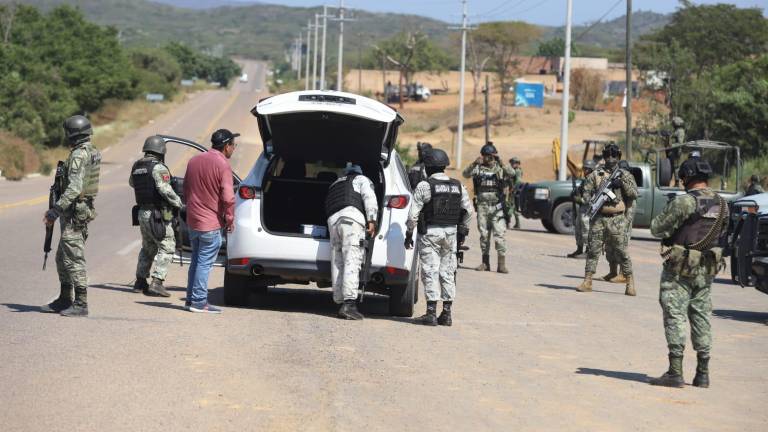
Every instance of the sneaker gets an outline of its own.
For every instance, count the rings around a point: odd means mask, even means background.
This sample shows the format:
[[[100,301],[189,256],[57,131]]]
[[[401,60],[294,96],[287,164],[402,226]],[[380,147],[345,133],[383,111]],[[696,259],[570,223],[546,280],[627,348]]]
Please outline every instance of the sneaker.
[[[221,309],[208,303],[201,306],[190,305],[189,310],[190,312],[197,313],[222,314]]]

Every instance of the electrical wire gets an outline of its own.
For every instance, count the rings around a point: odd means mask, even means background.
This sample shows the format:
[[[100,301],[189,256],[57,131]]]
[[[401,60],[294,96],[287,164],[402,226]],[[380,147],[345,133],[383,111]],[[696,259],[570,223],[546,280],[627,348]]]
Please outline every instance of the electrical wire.
[[[579,40],[592,30],[595,27],[602,22],[603,19],[608,15],[621,3],[626,0],[618,0],[596,21],[581,33],[573,39],[573,43]]]

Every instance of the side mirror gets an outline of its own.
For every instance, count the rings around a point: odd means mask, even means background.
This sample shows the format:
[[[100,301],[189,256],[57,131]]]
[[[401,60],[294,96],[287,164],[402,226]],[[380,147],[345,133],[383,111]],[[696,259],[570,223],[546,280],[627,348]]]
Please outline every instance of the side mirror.
[[[673,179],[673,170],[671,160],[667,158],[659,158],[657,162],[657,167],[658,185],[661,187],[668,187]]]

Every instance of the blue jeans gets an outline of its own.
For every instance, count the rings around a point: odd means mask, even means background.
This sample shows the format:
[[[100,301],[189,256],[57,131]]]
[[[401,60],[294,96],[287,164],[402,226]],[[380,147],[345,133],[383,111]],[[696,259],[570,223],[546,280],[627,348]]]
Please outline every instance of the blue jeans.
[[[218,254],[222,240],[220,230],[206,231],[196,231],[189,228],[189,233],[192,250],[192,257],[188,272],[188,281],[186,295],[186,302],[191,305],[201,307],[207,304],[208,290],[208,279],[211,268]]]

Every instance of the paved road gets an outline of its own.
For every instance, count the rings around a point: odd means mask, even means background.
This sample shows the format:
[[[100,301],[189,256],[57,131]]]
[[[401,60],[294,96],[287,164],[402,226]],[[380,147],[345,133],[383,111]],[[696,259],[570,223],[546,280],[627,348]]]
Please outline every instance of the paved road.
[[[99,218],[92,224],[88,246],[91,318],[78,320],[37,312],[35,308],[56,294],[57,283],[52,256],[47,272],[40,272],[44,201],[34,202],[46,189],[49,179],[33,179],[20,183],[0,182],[0,233],[5,244],[0,253],[0,383],[0,422],[3,430],[16,431],[357,430],[571,430],[575,431],[660,430],[758,431],[767,429],[768,369],[768,297],[752,289],[742,289],[721,278],[714,288],[712,389],[662,389],[646,385],[646,377],[661,374],[667,363],[658,301],[659,245],[640,229],[630,247],[638,277],[638,298],[625,297],[621,286],[596,281],[595,292],[581,295],[573,290],[583,272],[583,261],[564,258],[574,245],[570,237],[547,234],[536,221],[524,221],[522,230],[508,233],[510,275],[460,270],[454,328],[426,328],[386,316],[386,300],[370,295],[361,308],[368,318],[362,322],[338,321],[329,291],[298,286],[273,289],[264,301],[253,298],[251,308],[227,308],[222,316],[193,315],[182,310],[186,269],[172,268],[169,275],[170,299],[156,299],[130,293],[138,248],[136,228],[130,226],[131,189],[126,186],[129,167],[146,135],[163,132],[201,140],[217,126],[243,132],[233,163],[242,175],[261,150],[254,118],[248,112],[262,94],[264,67],[250,62],[245,67],[252,80],[227,90],[204,92],[106,151],[102,186],[97,203]],[[211,274],[211,301],[221,305],[221,268]],[[472,231],[466,266],[479,264],[476,232]],[[685,361],[687,382],[691,381],[696,357],[689,351]],[[181,173],[186,154],[174,154],[168,162]]]

